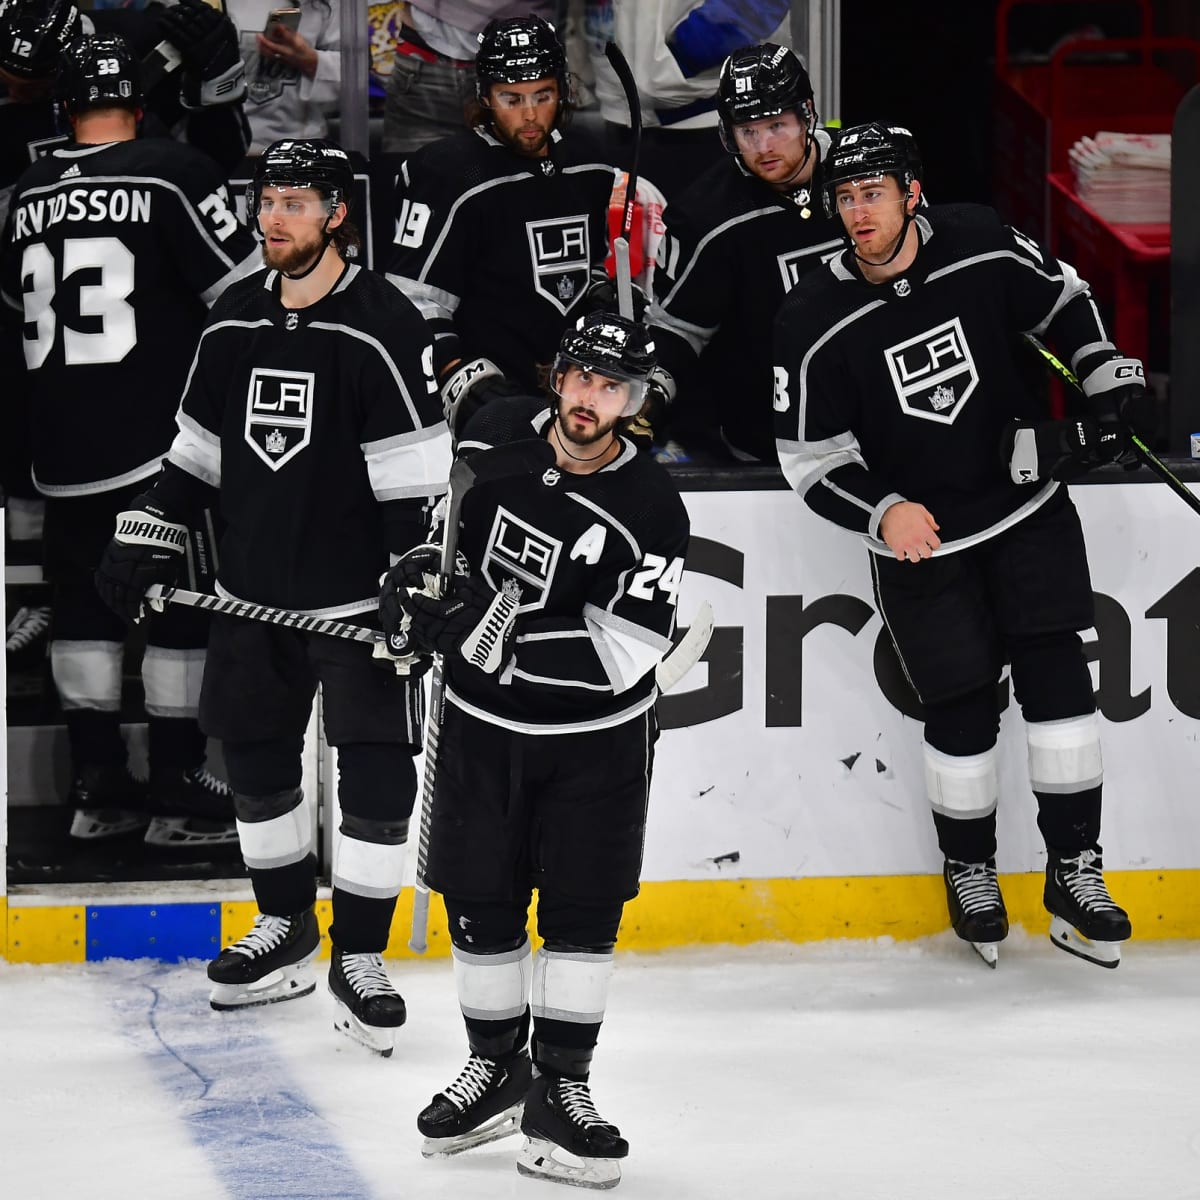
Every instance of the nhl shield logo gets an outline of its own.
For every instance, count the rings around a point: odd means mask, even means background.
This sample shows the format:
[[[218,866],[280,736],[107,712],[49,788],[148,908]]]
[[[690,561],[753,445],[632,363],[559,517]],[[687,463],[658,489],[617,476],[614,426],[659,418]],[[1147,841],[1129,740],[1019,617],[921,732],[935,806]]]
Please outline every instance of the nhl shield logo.
[[[517,611],[526,612],[545,607],[563,543],[529,524],[500,506],[496,512],[484,555],[482,573],[487,582],[499,592],[507,581],[514,581],[520,586],[522,602]]]
[[[245,439],[257,455],[273,470],[277,471],[299,453],[311,440],[314,373],[255,368],[251,372],[246,405]]]
[[[526,222],[532,266],[534,289],[565,316],[587,287],[590,267],[590,243],[588,217],[583,214],[563,218]]]
[[[954,319],[889,348],[884,352],[890,374],[902,409],[909,415],[946,424],[952,424],[977,386],[978,374],[959,319]]]

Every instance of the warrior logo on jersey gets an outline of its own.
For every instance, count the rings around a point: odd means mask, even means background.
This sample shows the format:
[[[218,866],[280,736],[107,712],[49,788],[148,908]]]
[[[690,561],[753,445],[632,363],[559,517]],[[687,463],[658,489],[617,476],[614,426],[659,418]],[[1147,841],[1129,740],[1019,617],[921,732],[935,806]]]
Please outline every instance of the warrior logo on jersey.
[[[777,261],[785,293],[789,292],[812,264],[811,257],[818,254],[822,263],[845,245],[842,239],[830,241],[777,255]]]
[[[531,256],[535,290],[550,302],[562,315],[566,315],[587,287],[590,268],[590,244],[588,219],[585,214],[561,218],[527,222],[526,227]]]
[[[498,591],[502,589],[506,580],[516,581],[522,589],[522,602],[517,611],[528,612],[545,607],[563,544],[500,506],[496,511],[483,560],[482,573],[487,582]]]
[[[978,374],[959,319],[954,319],[885,350],[885,357],[902,410],[910,415],[947,424],[953,423],[978,383]]]
[[[311,437],[312,407],[315,377],[313,373],[254,368],[251,373],[246,404],[245,438],[261,459],[273,470],[277,471],[308,445]]]

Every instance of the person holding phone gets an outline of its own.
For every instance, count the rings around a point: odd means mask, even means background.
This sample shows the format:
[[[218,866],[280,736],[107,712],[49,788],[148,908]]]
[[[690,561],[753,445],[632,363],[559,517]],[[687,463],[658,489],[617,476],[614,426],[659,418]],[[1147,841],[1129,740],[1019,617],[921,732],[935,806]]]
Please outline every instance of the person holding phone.
[[[288,138],[323,138],[327,132],[326,113],[337,103],[340,87],[340,19],[336,4],[325,0],[227,0],[227,12],[238,29],[247,82],[245,109],[252,133],[251,153],[258,153],[276,140]]]

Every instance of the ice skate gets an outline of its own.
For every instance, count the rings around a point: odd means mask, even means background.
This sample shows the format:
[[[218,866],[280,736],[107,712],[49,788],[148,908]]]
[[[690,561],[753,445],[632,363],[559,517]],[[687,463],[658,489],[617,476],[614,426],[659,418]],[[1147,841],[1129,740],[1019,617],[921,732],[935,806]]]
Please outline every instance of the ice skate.
[[[198,849],[238,846],[238,836],[235,820],[232,789],[202,765],[189,768],[173,768],[151,771],[149,802],[153,815],[143,840],[150,846],[185,849]]]
[[[966,863],[947,858],[944,868],[944,879],[951,922],[957,936],[968,942],[990,968],[996,969],[999,944],[1008,934],[1008,916],[998,884],[994,859],[979,863]]]
[[[424,1157],[444,1157],[515,1134],[525,1097],[530,1085],[532,1068],[528,1054],[522,1050],[517,1056],[501,1063],[472,1054],[460,1075],[419,1114],[417,1121],[418,1130],[424,1135],[422,1153]]]
[[[71,785],[67,802],[75,811],[70,831],[71,837],[83,840],[100,840],[145,830],[149,820],[146,811],[146,784],[133,776],[125,765],[113,763],[96,766],[84,766],[79,769]]]
[[[15,671],[31,666],[46,656],[52,609],[48,606],[26,606],[22,605],[6,626],[6,662],[8,671]]]
[[[622,1178],[618,1160],[628,1155],[629,1145],[614,1125],[603,1120],[597,1113],[586,1081],[538,1075],[534,1077],[526,1101],[520,1128],[526,1139],[518,1156],[517,1167],[520,1174],[575,1186],[599,1189],[614,1188]]]
[[[1052,855],[1047,865],[1043,904],[1051,914],[1050,938],[1056,947],[1104,967],[1117,968],[1121,957],[1120,943],[1131,938],[1131,926],[1128,914],[1113,901],[1104,882],[1100,847],[1086,849],[1073,858],[1058,858]]]
[[[279,1002],[309,995],[315,990],[316,982],[309,965],[319,950],[320,934],[315,914],[310,910],[288,917],[258,914],[252,929],[240,940],[222,950],[219,956],[208,964],[207,973],[214,986],[210,994],[210,1006],[219,1011]]]
[[[394,1044],[394,1029],[406,1023],[405,1003],[388,978],[380,955],[375,953],[344,953],[335,946],[332,950],[332,959],[328,979],[329,990],[337,1002],[334,1028],[385,1058],[392,1056]]]

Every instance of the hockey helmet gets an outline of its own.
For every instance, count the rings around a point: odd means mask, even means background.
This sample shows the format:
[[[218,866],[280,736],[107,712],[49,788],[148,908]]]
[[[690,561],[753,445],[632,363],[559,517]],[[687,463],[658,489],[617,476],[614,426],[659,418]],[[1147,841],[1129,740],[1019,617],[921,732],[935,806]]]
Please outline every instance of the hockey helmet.
[[[845,130],[825,158],[822,189],[823,204],[826,215],[831,218],[836,214],[836,189],[841,184],[888,175],[894,176],[906,193],[914,181],[922,183],[922,165],[918,146],[911,132],[903,127],[872,122]]]
[[[570,98],[565,50],[553,25],[541,17],[530,15],[491,20],[478,37],[479,47],[476,59],[476,95],[480,104],[487,109],[491,86],[501,83],[531,82],[553,78],[559,87],[559,113]]]
[[[257,160],[252,178],[246,189],[247,212],[252,219],[258,215],[263,188],[269,186],[281,187],[312,188],[328,200],[328,213],[332,214],[340,203],[350,204],[353,184],[353,170],[348,154],[334,142],[323,139],[287,139],[273,142]]]
[[[800,60],[790,49],[771,43],[742,47],[731,54],[722,65],[718,82],[717,103],[720,136],[725,149],[732,154],[741,154],[734,136],[734,126],[787,112],[795,112],[811,138],[817,119],[810,79]]]
[[[82,38],[61,54],[54,82],[54,95],[69,115],[76,115],[96,108],[122,108],[135,111],[143,106],[140,63],[125,40],[118,36],[106,35]]]
[[[630,417],[639,412],[642,406],[647,381],[656,367],[655,348],[646,326],[612,312],[600,311],[583,316],[573,329],[568,329],[561,338],[552,376],[554,381],[572,365],[603,376],[630,384],[630,395],[621,416]]]
[[[72,45],[82,35],[83,27],[79,11],[73,0],[0,0],[0,69],[22,79],[40,79],[52,76],[62,52]]]

